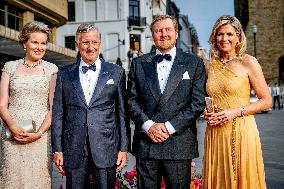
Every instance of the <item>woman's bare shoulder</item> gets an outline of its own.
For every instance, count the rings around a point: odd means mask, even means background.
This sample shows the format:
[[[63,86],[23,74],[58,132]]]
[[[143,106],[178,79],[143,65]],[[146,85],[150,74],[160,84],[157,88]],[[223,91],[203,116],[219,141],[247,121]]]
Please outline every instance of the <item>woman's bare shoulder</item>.
[[[248,54],[244,54],[241,61],[243,65],[248,71],[250,73],[261,73],[262,71],[262,70],[261,66],[256,58]]]
[[[244,54],[241,59],[241,60],[244,65],[249,66],[252,64],[258,64],[258,62],[256,58],[248,54]]]

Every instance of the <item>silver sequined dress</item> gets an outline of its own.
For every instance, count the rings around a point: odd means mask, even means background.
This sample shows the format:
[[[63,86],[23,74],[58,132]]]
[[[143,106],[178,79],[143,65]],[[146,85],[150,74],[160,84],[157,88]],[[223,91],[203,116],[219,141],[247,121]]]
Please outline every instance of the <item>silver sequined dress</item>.
[[[25,144],[20,144],[12,140],[8,140],[5,136],[6,129],[4,125],[1,135],[1,141],[2,145],[0,155],[0,189],[51,189],[51,172],[52,168],[51,159],[51,152],[50,135],[49,131],[43,135],[43,137],[33,143]],[[29,119],[31,119],[35,121],[37,129],[40,127],[49,110],[49,102],[48,98],[49,92],[49,82],[52,74],[56,73],[58,69],[55,65],[45,61],[41,61],[44,69],[44,74],[36,75],[20,75],[16,73],[18,65],[22,63],[23,59],[15,61],[7,62],[2,71],[10,75],[9,97],[9,111],[14,121]]]

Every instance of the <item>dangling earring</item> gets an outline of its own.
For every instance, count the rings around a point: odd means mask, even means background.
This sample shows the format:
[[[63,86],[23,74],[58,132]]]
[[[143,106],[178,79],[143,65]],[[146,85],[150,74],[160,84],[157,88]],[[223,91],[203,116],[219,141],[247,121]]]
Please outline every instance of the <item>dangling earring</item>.
[[[25,51],[26,51],[26,48],[22,49]]]

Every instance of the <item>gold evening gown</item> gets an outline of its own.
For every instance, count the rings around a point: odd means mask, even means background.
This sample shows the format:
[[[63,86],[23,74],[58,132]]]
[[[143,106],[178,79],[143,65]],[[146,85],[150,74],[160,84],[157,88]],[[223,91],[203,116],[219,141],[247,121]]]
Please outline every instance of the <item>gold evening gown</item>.
[[[0,189],[51,189],[51,174],[52,168],[51,154],[50,131],[46,132],[42,137],[34,142],[26,144],[19,144],[14,140],[6,139],[6,129],[5,125],[2,129],[1,139],[0,170]],[[44,69],[44,74],[34,75],[21,75],[17,73],[17,69],[18,65],[23,63],[23,59],[15,61],[7,62],[2,71],[10,75],[9,92],[9,111],[12,118],[15,122],[27,119],[31,119],[35,122],[37,130],[40,127],[49,110],[49,82],[51,78],[51,75],[57,73],[57,68],[54,64],[44,61],[41,62]]]
[[[207,126],[205,136],[204,145],[205,145],[203,161],[203,189],[266,189],[264,166],[258,129],[253,115],[248,115],[250,116],[239,117],[232,121],[217,127]],[[231,70],[227,68],[219,61],[214,61],[209,65],[208,72],[208,78],[206,88],[208,95],[214,99],[214,103],[220,108],[227,109],[236,108],[250,104],[250,92],[251,90],[248,76],[238,76]]]

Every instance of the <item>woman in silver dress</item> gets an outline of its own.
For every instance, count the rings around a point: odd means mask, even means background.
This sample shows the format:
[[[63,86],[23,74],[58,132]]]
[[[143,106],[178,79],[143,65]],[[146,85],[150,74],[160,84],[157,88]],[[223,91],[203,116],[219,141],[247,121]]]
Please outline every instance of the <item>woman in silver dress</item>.
[[[1,135],[1,141],[2,145],[0,159],[0,189],[28,189],[32,188],[41,189],[46,189],[51,188],[51,165],[50,143],[49,128],[51,124],[51,109],[55,82],[56,78],[57,68],[54,64],[42,60],[47,48],[47,44],[50,37],[50,30],[47,25],[40,22],[33,21],[24,26],[19,36],[19,41],[25,51],[25,57],[18,60],[5,63],[1,77],[0,90],[0,114],[4,124]],[[20,123],[26,120],[32,120],[35,126],[34,131],[28,132],[22,128]],[[8,138],[7,132],[12,134]]]

